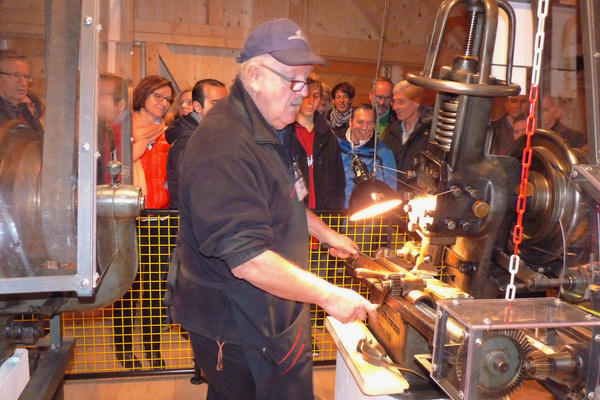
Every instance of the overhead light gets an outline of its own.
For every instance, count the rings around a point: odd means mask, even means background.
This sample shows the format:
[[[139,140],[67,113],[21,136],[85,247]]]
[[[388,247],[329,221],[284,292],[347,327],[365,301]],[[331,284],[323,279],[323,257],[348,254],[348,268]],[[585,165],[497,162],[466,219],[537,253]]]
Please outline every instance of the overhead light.
[[[356,183],[352,191],[349,201],[350,221],[354,221],[371,217],[385,213],[399,206],[402,202],[398,197],[396,192],[389,186],[383,182],[374,178],[369,172],[364,162],[357,155],[353,154],[352,166],[356,176]]]

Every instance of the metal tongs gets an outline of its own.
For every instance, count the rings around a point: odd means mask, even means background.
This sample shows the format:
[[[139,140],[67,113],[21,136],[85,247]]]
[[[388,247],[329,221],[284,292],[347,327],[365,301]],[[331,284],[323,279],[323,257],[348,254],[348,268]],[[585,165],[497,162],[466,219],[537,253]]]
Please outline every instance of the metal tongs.
[[[384,348],[378,343],[374,343],[373,339],[368,341],[367,337],[360,339],[357,345],[357,352],[361,354],[363,359],[367,362],[375,366],[398,369],[403,372],[411,373],[419,377],[425,381],[426,377],[413,370],[405,368],[397,364],[390,361]]]

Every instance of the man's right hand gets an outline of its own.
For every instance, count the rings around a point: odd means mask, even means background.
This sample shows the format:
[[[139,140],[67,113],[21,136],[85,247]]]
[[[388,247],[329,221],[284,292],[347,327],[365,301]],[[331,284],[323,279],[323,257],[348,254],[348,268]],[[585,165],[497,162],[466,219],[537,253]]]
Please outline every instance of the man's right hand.
[[[343,323],[349,323],[358,320],[364,321],[368,314],[375,322],[377,319],[377,305],[371,303],[361,295],[350,289],[333,286],[333,290],[324,302],[320,306],[331,316]]]

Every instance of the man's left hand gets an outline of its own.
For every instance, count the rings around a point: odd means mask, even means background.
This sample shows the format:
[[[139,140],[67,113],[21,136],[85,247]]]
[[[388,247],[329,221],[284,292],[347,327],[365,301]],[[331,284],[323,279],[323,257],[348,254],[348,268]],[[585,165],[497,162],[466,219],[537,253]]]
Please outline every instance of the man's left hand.
[[[339,258],[347,258],[358,254],[359,248],[357,244],[353,240],[346,236],[337,233],[330,238],[329,238],[327,244],[329,248],[329,253],[333,256]]]

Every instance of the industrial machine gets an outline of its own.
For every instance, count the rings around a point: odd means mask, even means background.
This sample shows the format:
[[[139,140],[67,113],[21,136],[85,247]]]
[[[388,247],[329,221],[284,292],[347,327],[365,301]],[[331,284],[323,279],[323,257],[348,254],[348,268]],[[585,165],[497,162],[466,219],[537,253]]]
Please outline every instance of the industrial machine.
[[[0,127],[0,324],[3,328],[0,337],[0,365],[13,354],[17,345],[37,346],[39,364],[20,398],[52,398],[60,383],[74,349],[74,339],[63,340],[59,314],[102,308],[111,304],[128,290],[137,272],[137,249],[136,218],[145,205],[140,189],[131,185],[131,146],[123,146],[125,153],[121,161],[98,167],[97,160],[103,148],[97,144],[98,116],[102,106],[97,102],[99,73],[114,72],[115,66],[131,70],[131,62],[118,62],[119,55],[131,56],[120,36],[125,34],[124,23],[112,15],[113,5],[100,11],[96,1],[46,1],[44,29],[31,35],[28,42],[18,36],[11,45],[45,49],[45,74],[46,120],[43,140],[20,120],[6,121]],[[131,123],[125,112],[120,120],[123,144],[131,139]],[[112,177],[110,184],[98,185],[97,174],[104,176],[107,166]],[[32,75],[37,78],[33,65],[44,64],[32,62]]]
[[[437,92],[428,148],[415,160],[409,187],[404,192],[404,209],[409,228],[421,237],[394,251],[380,247],[371,258],[363,256],[348,263],[349,269],[371,289],[372,300],[380,302],[377,321],[368,326],[395,364],[411,370],[428,372],[431,379],[425,381],[414,374],[404,374],[412,389],[403,398],[417,398],[503,399],[517,391],[525,381],[535,380],[557,399],[591,399],[600,397],[599,374],[600,350],[600,294],[598,260],[599,181],[598,176],[598,46],[597,12],[589,1],[579,1],[584,39],[589,151],[571,148],[559,134],[541,128],[516,140],[508,155],[494,155],[489,153],[489,124],[494,98],[518,95],[522,88],[511,81],[516,22],[513,7],[505,0],[446,0],[440,6],[423,72],[405,77],[411,83]],[[463,11],[469,24],[464,55],[456,57],[453,64],[435,71],[437,55],[450,16]],[[502,12],[508,20],[507,69],[504,77],[492,76],[491,69],[498,18]],[[538,10],[532,5],[533,14],[549,7],[545,1]]]

